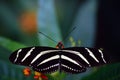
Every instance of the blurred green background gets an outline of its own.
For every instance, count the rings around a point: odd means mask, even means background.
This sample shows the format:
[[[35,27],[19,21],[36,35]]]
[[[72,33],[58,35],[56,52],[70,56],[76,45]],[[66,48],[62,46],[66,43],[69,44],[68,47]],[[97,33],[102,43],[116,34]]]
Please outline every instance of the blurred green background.
[[[63,40],[72,28],[76,27],[76,29],[71,33],[69,35],[65,41],[63,42],[65,46],[66,47],[70,47],[72,43],[76,44],[74,46],[95,47],[101,47],[107,50],[106,54],[110,56],[111,62],[116,62],[116,63],[112,64],[108,64],[100,67],[89,69],[84,73],[76,74],[77,75],[67,74],[61,74],[57,73],[53,75],[48,75],[49,79],[50,80],[120,80],[120,64],[118,63],[117,62],[120,62],[119,56],[120,50],[119,51],[120,42],[119,27],[120,25],[118,21],[120,16],[118,11],[119,7],[114,6],[118,3],[112,0],[107,3],[108,0],[100,0],[102,1],[96,0],[10,0],[1,0],[0,3],[0,80],[33,80],[33,75],[29,77],[25,77],[22,72],[23,67],[12,64],[9,60],[9,56],[15,49],[31,46],[48,46],[55,47],[57,43],[55,43],[39,33],[40,32],[42,32],[49,36],[53,39],[58,42]],[[71,42],[68,38],[72,37],[74,41]],[[78,41],[80,44],[77,43]]]

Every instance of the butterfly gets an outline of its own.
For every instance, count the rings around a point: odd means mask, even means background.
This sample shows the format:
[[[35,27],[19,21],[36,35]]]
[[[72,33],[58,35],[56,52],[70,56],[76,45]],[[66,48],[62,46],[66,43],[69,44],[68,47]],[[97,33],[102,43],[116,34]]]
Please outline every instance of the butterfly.
[[[31,68],[35,71],[43,73],[50,73],[54,72],[58,70],[58,71],[63,72],[75,74],[85,72],[87,69],[88,68],[105,64],[108,62],[105,55],[104,55],[102,50],[100,49],[84,47],[74,47],[64,48],[64,44],[63,46],[62,42],[59,42],[56,47],[56,48],[49,47],[43,46],[38,46],[23,48],[19,49],[15,51],[10,55],[9,60],[14,64],[26,66]]]

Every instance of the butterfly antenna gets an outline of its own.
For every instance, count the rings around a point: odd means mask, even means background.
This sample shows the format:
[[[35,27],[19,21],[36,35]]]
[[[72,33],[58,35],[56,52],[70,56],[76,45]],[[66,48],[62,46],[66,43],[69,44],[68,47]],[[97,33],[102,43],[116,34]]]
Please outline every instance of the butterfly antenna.
[[[64,42],[68,37],[76,28],[77,27],[73,27],[67,34],[63,39],[62,41]]]
[[[52,39],[52,38],[45,34],[41,32],[38,32],[43,35],[52,41],[56,43],[58,42]]]

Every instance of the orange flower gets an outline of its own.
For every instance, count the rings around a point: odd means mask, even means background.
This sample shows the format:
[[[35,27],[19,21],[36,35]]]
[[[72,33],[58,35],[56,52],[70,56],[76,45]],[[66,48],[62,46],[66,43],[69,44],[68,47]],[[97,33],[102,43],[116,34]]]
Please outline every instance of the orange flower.
[[[41,77],[43,80],[48,80],[48,77],[46,75],[42,74]]]
[[[34,75],[35,73],[34,78],[35,79],[39,80],[38,79],[40,78],[41,74],[42,73],[40,73],[36,71],[35,71]]]
[[[31,72],[32,71],[28,68],[25,68],[23,71],[24,75],[26,76],[30,76]]]
[[[44,80],[48,80],[48,77],[46,75],[42,74],[39,72],[35,71],[34,79],[39,80],[40,79]]]
[[[37,32],[37,19],[36,12],[24,12],[26,13],[22,13],[22,15],[20,17],[20,24],[22,31],[29,34],[33,34]]]
[[[48,77],[45,75],[39,72],[35,71],[34,74],[34,79],[37,80],[48,80]],[[23,71],[24,75],[26,76],[30,76],[31,72],[32,71],[28,68],[25,68]]]
[[[39,80],[40,77],[38,76],[34,76],[34,79]]]

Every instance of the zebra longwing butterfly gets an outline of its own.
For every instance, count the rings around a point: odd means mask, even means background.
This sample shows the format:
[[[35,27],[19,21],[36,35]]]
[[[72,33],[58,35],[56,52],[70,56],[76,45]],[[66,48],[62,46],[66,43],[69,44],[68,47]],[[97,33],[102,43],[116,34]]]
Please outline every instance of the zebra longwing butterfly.
[[[61,72],[61,71],[69,73],[74,73],[72,74],[78,73],[85,72],[87,68],[101,65],[106,64],[107,62],[104,55],[103,54],[102,50],[93,48],[78,47],[74,47],[64,48],[63,44],[61,43],[63,42],[59,42],[56,47],[57,48],[38,46],[34,47],[30,47],[19,49],[14,52],[10,55],[9,60],[13,63],[19,65],[28,66],[32,68],[33,70],[44,73],[49,73],[54,72],[58,70]]]

